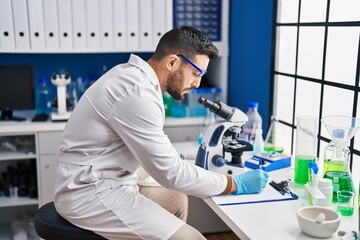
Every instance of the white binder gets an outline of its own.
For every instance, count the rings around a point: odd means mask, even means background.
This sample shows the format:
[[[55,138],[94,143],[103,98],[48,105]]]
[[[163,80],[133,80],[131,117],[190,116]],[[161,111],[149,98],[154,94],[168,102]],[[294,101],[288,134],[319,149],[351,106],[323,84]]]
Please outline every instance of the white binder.
[[[100,39],[99,32],[100,34],[99,11],[99,1],[97,0],[87,0],[85,1],[86,11],[87,33],[87,45],[88,49],[94,50],[98,50],[100,47]]]
[[[114,39],[114,48],[119,51],[121,51],[127,49],[126,38],[127,40],[127,33],[126,24],[127,20],[126,7],[126,0],[113,0],[113,8],[114,28],[114,35],[113,33]]]
[[[4,50],[11,49],[15,49],[15,41],[13,25],[13,20],[12,13],[11,4],[10,0],[1,0],[0,3],[0,49]]]
[[[72,3],[72,9],[73,29],[74,49],[86,49],[87,44],[86,43],[86,23],[85,8],[85,4],[84,0],[73,0]]]
[[[12,9],[13,13],[14,27],[15,41],[16,49],[22,50],[26,50],[30,49],[30,38],[28,18],[27,5],[27,1],[25,0],[12,0]]]
[[[44,25],[45,41],[46,49],[59,49],[59,40],[58,21],[57,4],[57,0],[43,0],[42,3],[43,3],[44,15]]]
[[[101,49],[113,49],[114,44],[113,37],[113,1],[111,0],[101,0],[99,1],[100,5],[100,39]]]
[[[127,20],[127,46],[129,51],[135,51],[139,50],[139,43],[140,45],[139,36],[139,1],[137,0],[127,0],[126,4]]]
[[[45,49],[44,23],[43,12],[42,0],[30,0],[32,1],[28,1],[28,15],[29,19],[30,41],[30,45],[31,49],[35,49],[36,50],[41,49]]]
[[[140,48],[145,51],[149,50],[154,51],[153,45],[153,2],[148,0],[139,0],[139,9],[140,29]]]
[[[166,10],[165,1],[167,0],[152,0],[153,2],[153,19],[154,17],[153,26],[153,33],[154,37],[153,38],[153,42],[154,48],[156,47],[161,37],[165,34],[166,30]]]
[[[57,0],[58,14],[59,31],[60,49],[65,50],[73,49],[73,40],[72,21],[71,0]]]

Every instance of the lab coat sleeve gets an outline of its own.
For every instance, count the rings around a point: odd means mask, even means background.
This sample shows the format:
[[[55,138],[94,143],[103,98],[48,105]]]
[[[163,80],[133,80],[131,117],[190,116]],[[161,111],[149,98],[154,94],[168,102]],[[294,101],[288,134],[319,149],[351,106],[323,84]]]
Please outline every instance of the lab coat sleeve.
[[[163,119],[162,102],[158,92],[153,90],[153,86],[135,86],[127,96],[124,96],[116,102],[108,120],[109,124],[112,128],[122,139],[131,152],[144,168],[158,183],[167,188],[177,190],[187,194],[206,197],[205,196],[217,195],[223,192],[227,183],[226,176],[211,172],[182,160],[163,131]]]

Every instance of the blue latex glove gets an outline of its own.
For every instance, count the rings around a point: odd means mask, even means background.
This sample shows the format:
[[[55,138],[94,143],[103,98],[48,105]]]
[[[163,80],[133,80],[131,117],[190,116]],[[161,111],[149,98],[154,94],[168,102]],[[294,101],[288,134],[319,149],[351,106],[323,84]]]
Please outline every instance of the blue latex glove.
[[[236,195],[242,194],[246,194],[259,193],[266,185],[268,178],[268,173],[262,170],[258,169],[255,170],[249,171],[248,171],[242,174],[233,176],[232,177],[235,183],[237,188],[237,192],[232,193]]]

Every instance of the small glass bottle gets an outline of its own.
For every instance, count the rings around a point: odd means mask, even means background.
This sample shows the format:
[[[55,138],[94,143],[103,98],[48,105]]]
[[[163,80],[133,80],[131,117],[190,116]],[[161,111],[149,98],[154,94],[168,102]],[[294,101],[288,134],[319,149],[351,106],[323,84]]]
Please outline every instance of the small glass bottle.
[[[45,78],[40,78],[39,80],[39,84],[38,88],[36,92],[37,109],[37,113],[42,114],[49,114],[51,111],[51,90],[48,85],[47,83],[47,79]]]

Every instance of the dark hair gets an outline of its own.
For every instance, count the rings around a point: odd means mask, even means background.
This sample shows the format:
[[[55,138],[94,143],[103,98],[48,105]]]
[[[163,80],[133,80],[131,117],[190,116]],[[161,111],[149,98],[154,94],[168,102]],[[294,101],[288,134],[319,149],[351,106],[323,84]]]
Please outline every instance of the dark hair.
[[[160,60],[166,56],[170,54],[183,54],[188,57],[191,58],[198,54],[204,55],[208,56],[210,60],[217,58],[218,54],[218,50],[214,44],[200,31],[194,28],[187,26],[180,26],[182,27],[177,27],[169,31],[162,36],[152,57],[156,60]]]

